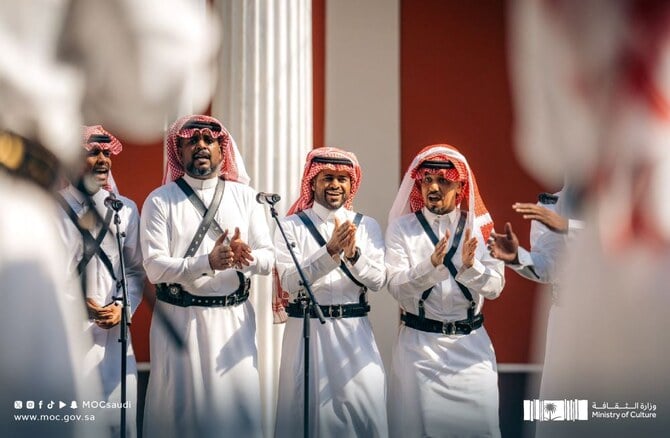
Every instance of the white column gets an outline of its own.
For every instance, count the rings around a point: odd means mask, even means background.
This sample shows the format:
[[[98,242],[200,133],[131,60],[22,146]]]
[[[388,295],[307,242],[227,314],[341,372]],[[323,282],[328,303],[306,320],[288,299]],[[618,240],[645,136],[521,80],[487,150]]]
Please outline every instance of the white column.
[[[222,121],[236,140],[252,180],[251,185],[257,190],[278,193],[282,200],[277,206],[280,216],[284,215],[291,202],[297,198],[304,160],[312,145],[312,71],[311,0],[217,0],[215,4],[222,18],[222,50],[220,58],[218,90],[213,98],[212,115]],[[283,326],[273,325],[271,305],[271,277],[261,277],[253,281],[252,301],[256,310],[259,357],[265,436],[273,436],[277,384]]]
[[[385,231],[388,212],[395,197],[400,180],[400,78],[399,74],[400,10],[399,0],[332,0],[327,2],[326,15],[326,95],[325,146],[334,146],[355,152],[362,167],[363,181],[354,203],[355,210],[376,218]],[[369,317],[386,370],[390,371],[391,349],[398,331],[399,313],[397,304],[385,289],[376,293],[369,293],[372,310]]]

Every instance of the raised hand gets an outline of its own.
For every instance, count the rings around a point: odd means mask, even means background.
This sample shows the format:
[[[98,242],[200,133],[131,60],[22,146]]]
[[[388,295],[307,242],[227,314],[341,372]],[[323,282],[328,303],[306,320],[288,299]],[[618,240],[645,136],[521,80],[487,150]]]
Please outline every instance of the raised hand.
[[[536,220],[547,226],[552,231],[560,233],[567,233],[568,229],[568,220],[555,212],[547,208],[540,205],[529,203],[515,203],[512,207],[517,213],[521,213],[524,219]]]
[[[466,269],[472,267],[474,263],[476,249],[477,247],[477,238],[472,236],[471,229],[467,227],[465,231],[464,242],[462,248],[462,261],[463,265]]]
[[[435,267],[443,263],[443,260],[448,250],[448,246],[447,245],[450,234],[449,230],[446,230],[445,235],[442,239],[439,240],[431,256],[431,262],[433,265]]]
[[[239,227],[236,227],[234,235],[230,242],[230,246],[234,254],[233,264],[236,268],[240,269],[244,266],[248,266],[254,259],[252,255],[252,251],[251,247],[242,240],[240,236],[240,232]]]
[[[223,270],[231,267],[234,263],[234,253],[230,246],[225,243],[228,234],[228,230],[225,230],[223,234],[217,239],[213,248],[208,257],[210,266],[213,270]]]
[[[513,231],[511,225],[508,221],[505,225],[505,232],[501,234],[492,231],[490,238],[488,239],[487,246],[491,256],[507,263],[518,264],[518,251],[519,243],[518,238]]]
[[[332,235],[326,246],[328,253],[332,256],[348,249],[351,253],[352,258],[355,251],[355,236],[356,228],[350,221],[346,221],[340,224],[339,220],[335,217],[335,227]],[[353,252],[351,249],[353,243]],[[347,255],[345,251],[345,256]]]
[[[355,234],[357,229],[355,225],[352,224],[351,227],[352,231],[350,231],[351,234],[347,244],[344,248],[344,256],[349,259],[351,259],[355,256],[356,252],[356,241]]]

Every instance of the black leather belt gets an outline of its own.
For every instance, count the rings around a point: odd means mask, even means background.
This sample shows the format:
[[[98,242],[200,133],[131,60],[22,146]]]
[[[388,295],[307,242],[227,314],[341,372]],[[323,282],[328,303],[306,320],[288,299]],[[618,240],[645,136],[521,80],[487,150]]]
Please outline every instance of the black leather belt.
[[[366,316],[370,310],[369,304],[353,303],[354,304],[330,305],[319,305],[325,318],[349,318]],[[302,318],[304,314],[302,306],[299,302],[290,302],[286,310],[289,317]],[[315,318],[317,317],[313,307],[310,305],[310,317]]]
[[[426,318],[420,318],[419,316],[409,313],[405,313],[400,317],[407,327],[413,328],[422,331],[436,333],[441,333],[447,335],[468,334],[473,330],[480,328],[483,324],[484,320],[483,314],[478,314],[471,320],[466,319],[458,321],[446,322],[439,321]]]
[[[196,306],[209,307],[225,307],[234,306],[242,303],[249,298],[250,281],[247,277],[237,290],[233,294],[218,296],[199,296],[191,294],[183,289],[180,284],[168,284],[162,283],[156,285],[156,294],[158,300],[174,305],[182,307]]]

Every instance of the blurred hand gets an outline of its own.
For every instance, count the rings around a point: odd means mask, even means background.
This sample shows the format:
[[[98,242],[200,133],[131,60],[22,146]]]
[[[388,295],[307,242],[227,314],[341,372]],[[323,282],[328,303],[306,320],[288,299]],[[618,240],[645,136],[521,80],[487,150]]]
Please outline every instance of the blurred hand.
[[[104,329],[109,329],[118,324],[121,320],[121,314],[122,306],[115,302],[105,306],[101,306],[94,300],[90,298],[87,298],[86,303],[89,315],[98,326]]]
[[[536,220],[547,226],[552,231],[560,233],[568,233],[568,220],[555,212],[547,208],[537,204],[527,203],[515,203],[512,207],[517,213],[521,213],[524,219]]]

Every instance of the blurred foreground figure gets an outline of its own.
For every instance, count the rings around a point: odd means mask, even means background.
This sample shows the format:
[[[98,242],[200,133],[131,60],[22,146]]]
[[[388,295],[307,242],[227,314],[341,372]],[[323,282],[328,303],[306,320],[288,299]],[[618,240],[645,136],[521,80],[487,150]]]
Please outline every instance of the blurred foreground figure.
[[[91,339],[82,332],[86,318],[81,291],[66,287],[66,254],[56,231],[57,207],[50,195],[62,169],[71,170],[81,162],[80,127],[85,120],[96,120],[116,133],[139,142],[160,136],[167,111],[175,113],[187,96],[196,108],[205,105],[210,87],[196,88],[191,84],[208,84],[207,67],[212,54],[210,27],[197,18],[191,3],[174,0],[123,1],[79,0],[26,0],[19,2],[1,0],[0,9],[0,198],[4,202],[0,219],[0,368],[0,436],[105,436],[107,426],[96,409],[82,409],[82,400],[100,400],[100,381],[88,380],[83,372],[84,354],[91,346]],[[36,420],[20,415],[37,415]]]
[[[577,413],[584,421],[546,421],[539,423],[538,436],[665,436],[670,425],[670,387],[664,383],[670,364],[670,345],[664,340],[670,324],[665,314],[670,302],[667,283],[670,278],[670,156],[670,2],[649,0],[591,1],[564,0],[552,1],[520,0],[512,11],[514,81],[519,124],[519,157],[535,175],[546,183],[558,183],[565,173],[580,189],[572,201],[572,208],[581,206],[587,226],[580,239],[569,250],[561,293],[563,310],[555,321],[556,330],[549,341],[552,357],[545,365],[541,398],[545,403],[567,399],[587,400],[587,411]],[[552,418],[571,416],[558,402],[550,408]]]
[[[85,332],[91,336],[93,345],[86,355],[85,372],[99,375],[102,383],[102,400],[112,403],[126,403],[126,438],[136,437],[137,385],[137,373],[135,356],[129,332],[126,362],[127,366],[126,376],[127,396],[122,401],[122,345],[119,341],[123,335],[123,299],[121,285],[121,256],[117,242],[117,229],[114,209],[118,209],[126,285],[131,316],[141,303],[145,277],[139,240],[139,215],[137,207],[132,200],[114,192],[112,172],[113,157],[121,152],[123,147],[118,139],[99,125],[84,127],[82,145],[86,152],[85,163],[87,175],[95,182],[88,189],[98,189],[90,195],[93,206],[89,207],[82,194],[71,184],[59,191],[61,208],[59,222],[59,233],[69,255],[67,269],[72,281],[78,284],[85,284],[88,320],[84,327]],[[77,227],[90,212],[89,208],[95,208],[108,229],[101,222],[88,231],[88,239],[84,239]],[[120,409],[107,409],[113,437],[121,435]],[[91,245],[89,239],[100,242],[100,246],[95,253],[89,249]]]

